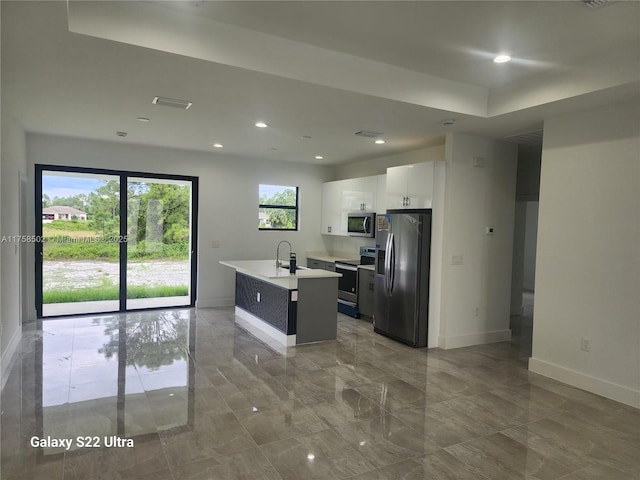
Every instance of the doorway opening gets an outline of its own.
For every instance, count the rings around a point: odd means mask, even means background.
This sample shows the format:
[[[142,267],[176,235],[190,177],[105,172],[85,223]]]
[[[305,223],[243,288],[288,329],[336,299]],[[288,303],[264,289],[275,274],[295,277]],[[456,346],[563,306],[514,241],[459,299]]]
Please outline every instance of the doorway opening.
[[[537,138],[539,143],[527,145],[520,144],[518,148],[518,161],[515,212],[511,294],[511,317],[510,326],[512,334],[512,344],[517,350],[522,361],[527,362],[532,353],[535,287],[535,274],[539,195],[542,148],[542,135]]]
[[[94,313],[105,313],[157,308],[194,306],[196,296],[197,178],[99,169],[36,165],[36,238],[41,240],[36,243],[36,309],[38,318]]]

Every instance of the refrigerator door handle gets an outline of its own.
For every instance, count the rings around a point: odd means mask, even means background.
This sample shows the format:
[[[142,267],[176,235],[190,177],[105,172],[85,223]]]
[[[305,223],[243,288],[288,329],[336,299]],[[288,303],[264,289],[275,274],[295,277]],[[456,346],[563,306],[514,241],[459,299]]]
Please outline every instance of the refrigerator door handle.
[[[393,291],[394,286],[395,274],[395,262],[396,258],[395,251],[395,243],[394,234],[392,233],[389,235],[390,239],[390,249],[388,250],[390,253],[389,284],[389,295],[391,295]]]
[[[384,282],[385,292],[388,297],[390,294],[389,283],[390,261],[390,243],[392,234],[388,234],[386,241],[385,249],[384,270]]]

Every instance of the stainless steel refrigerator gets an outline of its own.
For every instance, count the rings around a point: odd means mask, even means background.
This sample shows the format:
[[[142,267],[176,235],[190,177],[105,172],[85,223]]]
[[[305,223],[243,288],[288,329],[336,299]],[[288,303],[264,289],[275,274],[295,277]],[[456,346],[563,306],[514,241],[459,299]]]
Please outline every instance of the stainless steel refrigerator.
[[[431,209],[388,210],[386,215],[380,217],[377,222],[375,276],[374,287],[374,314],[373,319],[374,331],[415,347],[425,347],[427,343],[431,230]]]

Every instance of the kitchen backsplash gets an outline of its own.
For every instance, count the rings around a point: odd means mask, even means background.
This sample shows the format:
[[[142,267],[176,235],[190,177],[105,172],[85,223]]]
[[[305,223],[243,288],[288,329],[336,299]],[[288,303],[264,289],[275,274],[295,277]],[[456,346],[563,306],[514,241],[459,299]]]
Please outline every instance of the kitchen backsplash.
[[[337,252],[349,252],[354,253],[357,255],[361,246],[376,246],[375,238],[356,237],[336,236],[322,235],[323,241],[326,251],[330,253]]]

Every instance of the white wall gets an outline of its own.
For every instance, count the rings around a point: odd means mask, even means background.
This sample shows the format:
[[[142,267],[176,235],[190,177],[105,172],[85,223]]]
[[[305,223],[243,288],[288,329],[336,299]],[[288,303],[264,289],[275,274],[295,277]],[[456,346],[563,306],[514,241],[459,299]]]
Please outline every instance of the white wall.
[[[487,138],[455,133],[447,135],[446,154],[446,171],[442,268],[442,280],[439,346],[446,348],[455,348],[468,345],[508,340],[511,336],[509,331],[511,270],[513,243],[517,155],[516,145]],[[482,157],[485,163],[484,167],[473,167],[472,162],[474,157]],[[452,265],[453,255],[462,257],[462,265]],[[488,225],[495,229],[494,235],[485,235],[485,229]]]
[[[27,143],[30,172],[36,163],[117,169],[142,172],[189,175],[199,177],[199,218],[198,307],[233,305],[234,295],[234,271],[218,264],[219,260],[275,258],[277,242],[284,239],[290,241],[301,262],[306,262],[304,252],[324,249],[319,231],[320,220],[321,186],[331,173],[327,167],[279,162],[257,161],[231,157],[219,154],[143,146],[120,142],[107,142],[28,134]],[[259,183],[300,186],[300,230],[296,232],[257,231],[258,187]],[[219,248],[212,248],[212,241],[220,242]]]
[[[16,236],[21,234],[20,223],[20,200],[19,177],[26,172],[25,135],[21,127],[8,111],[3,110],[1,130],[2,142],[1,182],[0,227],[2,236]],[[19,342],[21,330],[19,281],[20,277],[20,253],[22,248],[29,248],[25,245],[11,242],[0,244],[1,269],[0,274],[0,290],[2,297],[0,305],[2,328],[1,348],[2,356],[2,380],[6,379],[6,373],[12,356]]]
[[[640,408],[640,213],[640,99],[631,102],[573,113],[546,121],[542,160],[536,274],[536,290],[532,356],[529,367],[533,371]],[[580,350],[583,337],[591,340],[591,352]]]

